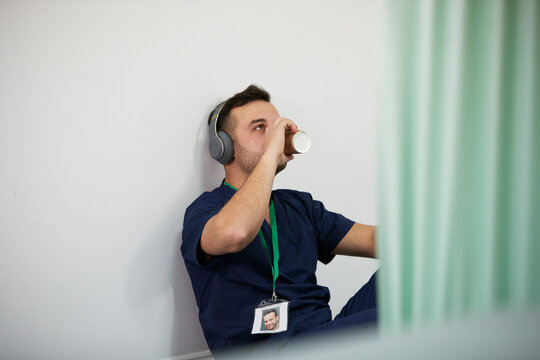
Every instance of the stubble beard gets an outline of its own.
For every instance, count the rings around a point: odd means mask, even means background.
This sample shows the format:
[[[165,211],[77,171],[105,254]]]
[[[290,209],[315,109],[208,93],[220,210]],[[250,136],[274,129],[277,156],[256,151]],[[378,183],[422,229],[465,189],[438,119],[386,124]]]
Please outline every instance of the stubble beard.
[[[276,175],[280,172],[286,168],[287,164],[286,162],[284,163],[279,164],[276,170]]]
[[[245,173],[249,175],[255,168],[261,158],[262,154],[255,154],[251,153],[242,146],[238,145],[235,150],[235,157],[238,162],[240,169]]]

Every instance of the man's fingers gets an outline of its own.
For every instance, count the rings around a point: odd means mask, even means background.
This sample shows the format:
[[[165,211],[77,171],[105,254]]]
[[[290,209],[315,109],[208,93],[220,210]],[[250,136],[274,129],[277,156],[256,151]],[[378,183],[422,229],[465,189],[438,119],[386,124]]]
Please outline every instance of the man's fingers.
[[[276,122],[276,125],[280,126],[280,125],[285,129],[287,130],[288,129],[292,131],[294,133],[298,132],[298,128],[297,126],[292,120],[284,118],[278,118]]]

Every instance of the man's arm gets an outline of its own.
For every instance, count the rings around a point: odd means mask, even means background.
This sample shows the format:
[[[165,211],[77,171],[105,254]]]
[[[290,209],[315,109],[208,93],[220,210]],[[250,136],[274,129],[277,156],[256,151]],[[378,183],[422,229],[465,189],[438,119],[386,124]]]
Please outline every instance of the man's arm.
[[[275,161],[269,156],[263,155],[255,169],[242,186],[220,211],[208,221],[203,230],[201,237],[201,248],[207,255],[220,255],[239,251],[246,247],[255,237],[261,226],[268,208],[276,168]]]
[[[281,163],[290,160],[292,156],[283,154],[285,135],[285,129],[289,128],[294,132],[298,131],[296,125],[290,120],[280,118],[274,122],[272,127],[265,129],[265,145],[264,152],[255,168],[240,188],[219,213],[210,219],[205,226],[202,233],[200,243],[202,251],[208,255],[220,255],[240,251],[250,244],[257,234],[268,210],[273,183],[277,167]]]
[[[372,226],[355,223],[349,231],[334,249],[333,254],[356,256],[375,258],[376,246],[376,227]]]

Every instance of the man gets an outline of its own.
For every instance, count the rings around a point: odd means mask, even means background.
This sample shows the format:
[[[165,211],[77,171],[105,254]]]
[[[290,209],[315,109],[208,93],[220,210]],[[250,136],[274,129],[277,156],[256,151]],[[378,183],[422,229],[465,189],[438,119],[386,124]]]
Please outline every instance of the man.
[[[328,289],[317,284],[315,274],[317,259],[326,264],[337,254],[371,257],[375,257],[375,227],[356,223],[338,214],[328,211],[321,202],[314,200],[309,193],[289,190],[272,190],[275,175],[286,167],[293,155],[284,153],[285,131],[298,132],[295,122],[280,116],[277,110],[270,102],[270,95],[264,90],[252,85],[216,107],[209,117],[211,155],[224,164],[225,178],[220,187],[199,196],[186,210],[184,221],[182,252],[192,283],[199,310],[199,318],[209,347],[213,351],[232,346],[262,341],[286,339],[292,336],[359,324],[374,323],[376,318],[375,275],[351,300],[333,321],[328,303],[330,296]],[[278,302],[287,302],[288,324],[286,331],[269,334],[256,334],[251,331],[254,320],[254,310],[266,299]],[[215,144],[218,135],[229,140]]]
[[[263,319],[265,328],[269,331],[273,331],[278,329],[279,327],[279,316],[277,315],[277,311],[274,307],[273,309],[269,309],[264,311],[263,314]]]

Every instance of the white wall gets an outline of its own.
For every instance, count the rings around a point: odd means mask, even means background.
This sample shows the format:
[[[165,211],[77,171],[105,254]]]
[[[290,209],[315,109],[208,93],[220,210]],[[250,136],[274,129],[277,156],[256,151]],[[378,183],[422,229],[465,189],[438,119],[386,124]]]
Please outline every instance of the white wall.
[[[0,359],[159,359],[206,350],[190,283],[179,250],[184,209],[200,192],[218,185],[224,171],[207,156],[205,120],[210,109],[219,101],[255,82],[269,90],[281,115],[292,119],[312,135],[313,147],[306,155],[299,155],[277,179],[276,186],[309,190],[329,207],[363,223],[375,223],[375,171],[376,3],[371,1],[271,1],[28,1],[0,0]],[[333,309],[338,309],[370,275],[377,262],[350,258],[337,260],[317,272],[321,283],[331,285]]]

